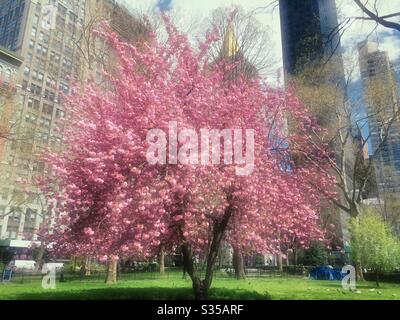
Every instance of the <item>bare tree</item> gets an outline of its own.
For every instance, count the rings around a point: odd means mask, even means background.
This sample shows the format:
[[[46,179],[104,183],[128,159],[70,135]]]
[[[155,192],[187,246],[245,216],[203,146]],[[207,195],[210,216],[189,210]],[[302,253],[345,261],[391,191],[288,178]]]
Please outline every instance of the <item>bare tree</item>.
[[[362,1],[360,0],[353,0],[356,5],[361,9],[365,16],[361,17],[357,17],[354,19],[370,20],[374,21],[378,24],[388,28],[396,30],[400,32],[400,23],[394,22],[388,19],[395,17],[400,16],[400,12],[395,12],[385,15],[380,15],[378,7],[379,7],[379,0],[375,0],[371,1],[367,0]]]
[[[399,114],[396,99],[388,99],[387,83],[376,80],[365,89],[366,102],[374,105],[373,111],[366,115],[362,114],[363,100],[361,96],[356,99],[348,97],[345,93],[350,85],[352,74],[355,68],[348,73],[344,87],[339,87],[325,79],[336,72],[331,69],[336,67],[330,63],[330,66],[316,67],[312,70],[308,70],[304,73],[297,76],[290,81],[300,98],[314,113],[320,123],[328,130],[322,135],[313,134],[317,140],[327,142],[331,145],[334,156],[331,161],[331,167],[337,178],[337,185],[341,193],[341,199],[330,198],[339,208],[354,217],[359,216],[359,205],[363,200],[363,196],[370,180],[373,167],[373,160],[379,156],[390,135],[392,127],[398,122]],[[371,132],[365,134],[365,127],[372,118],[380,125],[380,143],[374,149],[371,157],[366,157],[365,150],[371,138]],[[321,73],[326,81],[317,80],[310,83],[310,79],[321,79]]]
[[[270,30],[264,26],[257,20],[255,12],[247,12],[242,8],[238,6],[234,7],[223,7],[215,9],[207,20],[206,23],[208,27],[216,28],[221,36],[220,40],[213,43],[210,52],[210,58],[213,62],[222,59],[233,59],[229,62],[235,62],[240,61],[236,76],[240,75],[245,75],[250,77],[256,75],[264,76],[272,73],[276,73],[276,59],[273,48],[273,43],[270,36]]]
[[[95,36],[95,31],[104,29],[102,24],[106,22],[116,34],[125,41],[132,43],[138,43],[146,39],[149,33],[153,31],[153,26],[145,15],[138,12],[132,12],[120,4],[109,2],[93,3],[87,8],[85,23],[79,30],[73,40],[77,53],[76,57],[80,62],[81,72],[79,76],[81,81],[86,81],[92,76],[97,76],[98,82],[102,82],[101,73],[104,69],[111,73],[115,63],[112,48],[102,39]],[[152,19],[152,22],[156,23],[156,19]]]

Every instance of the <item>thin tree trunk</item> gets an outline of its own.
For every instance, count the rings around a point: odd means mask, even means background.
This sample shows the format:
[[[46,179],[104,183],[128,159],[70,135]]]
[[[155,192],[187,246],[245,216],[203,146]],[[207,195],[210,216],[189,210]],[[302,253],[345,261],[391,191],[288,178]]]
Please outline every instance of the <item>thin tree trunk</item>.
[[[379,288],[380,287],[379,282],[379,273],[377,272],[375,276],[376,287]]]
[[[91,274],[91,258],[89,255],[87,258],[86,256],[85,267],[85,276],[90,276]]]
[[[160,274],[164,274],[165,272],[165,251],[163,246],[161,246],[159,257],[159,264],[160,270]]]
[[[280,252],[277,257],[278,270],[281,272],[283,272],[283,266],[282,255]]]
[[[244,261],[243,256],[240,252],[240,251],[234,248],[233,253],[233,265],[235,272],[235,277],[238,279],[245,279],[246,277],[244,267]]]
[[[108,267],[106,281],[104,281],[108,284],[115,284],[117,281],[117,261],[115,260],[110,260],[108,264]]]
[[[356,273],[356,277],[357,281],[362,281],[366,280],[364,278],[361,264],[358,262],[356,262],[355,265]]]
[[[44,253],[45,251],[43,244],[42,243],[39,249],[37,259],[36,257],[36,262],[35,271],[38,271],[41,265],[42,265]]]
[[[196,300],[206,300],[208,297],[208,289],[205,282],[201,280],[197,273],[193,260],[193,256],[191,251],[188,245],[185,242],[182,246],[182,250],[184,269],[184,273],[188,273],[192,281],[192,285],[194,296]]]
[[[77,262],[77,258],[75,255],[73,258],[73,270],[71,271],[75,272],[76,270]]]

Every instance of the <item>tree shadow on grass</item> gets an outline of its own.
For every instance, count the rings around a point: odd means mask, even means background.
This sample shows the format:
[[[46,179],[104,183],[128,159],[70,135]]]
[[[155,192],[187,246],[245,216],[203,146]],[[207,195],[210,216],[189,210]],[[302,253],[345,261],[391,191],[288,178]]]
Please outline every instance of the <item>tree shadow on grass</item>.
[[[128,288],[108,287],[110,288],[88,289],[68,291],[52,291],[18,294],[15,299],[22,300],[191,300],[194,298],[193,293],[191,288],[168,288],[162,287],[140,288]],[[263,294],[254,291],[240,290],[235,290],[220,288],[214,288],[210,290],[210,300],[270,300],[271,298],[267,292]]]

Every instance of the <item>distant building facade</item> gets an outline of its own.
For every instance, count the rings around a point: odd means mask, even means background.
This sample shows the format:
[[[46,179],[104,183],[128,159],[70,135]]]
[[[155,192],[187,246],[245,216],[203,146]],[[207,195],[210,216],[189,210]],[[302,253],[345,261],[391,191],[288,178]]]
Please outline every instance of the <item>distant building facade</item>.
[[[24,59],[13,52],[1,47],[0,48],[0,162],[2,161],[5,154],[6,141],[12,130],[13,126],[12,120],[18,104],[20,92],[16,84],[18,81],[19,70]]]
[[[65,116],[66,112],[61,102],[61,93],[68,93],[70,89],[69,78],[77,77],[80,72],[80,61],[74,43],[74,39],[79,29],[84,23],[86,3],[82,0],[63,1],[59,0],[46,1],[42,0],[0,0],[0,44],[24,58],[19,70],[17,82],[20,88],[20,101],[17,107],[18,111],[13,115],[15,125],[13,134],[19,139],[12,139],[7,143],[2,161],[1,173],[2,181],[0,188],[0,219],[2,227],[0,229],[0,239],[12,239],[21,240],[32,235],[33,239],[38,238],[35,234],[47,213],[36,187],[27,185],[31,195],[27,195],[19,182],[21,180],[29,182],[38,175],[45,173],[47,169],[42,161],[37,158],[37,154],[49,146],[54,149],[60,148],[62,140],[62,129],[60,120]]]
[[[19,181],[32,181],[35,176],[46,174],[49,170],[36,155],[49,146],[53,150],[59,150],[62,145],[63,119],[68,113],[63,104],[61,96],[70,92],[70,79],[88,80],[90,77],[102,80],[102,70],[106,63],[113,63],[112,52],[110,60],[110,48],[99,40],[93,43],[93,36],[81,37],[83,30],[92,31],[82,27],[90,25],[97,26],[103,20],[108,20],[116,33],[127,41],[132,41],[139,34],[143,34],[147,29],[124,8],[114,0],[0,0],[0,45],[5,47],[6,52],[21,58],[21,62],[15,70],[16,74],[15,82],[19,88],[19,102],[14,107],[13,120],[15,124],[14,130],[19,139],[4,141],[0,170],[0,240],[11,240],[38,239],[37,231],[44,219],[53,214],[46,211],[46,205],[37,187],[27,184],[31,195],[27,194]],[[10,66],[4,68],[4,74],[8,74]]]
[[[12,170],[5,159],[7,155],[8,139],[12,137],[14,124],[13,121],[15,114],[20,111],[19,109],[21,105],[21,92],[16,84],[18,83],[19,71],[23,62],[22,57],[11,51],[4,48],[0,47],[0,133],[2,133],[0,136],[0,188],[4,189],[8,181],[8,173]],[[18,230],[18,226],[15,226],[11,220],[8,224],[8,216],[3,216],[6,212],[6,205],[8,202],[8,197],[1,193],[0,198],[0,239],[8,236],[15,231],[15,236]]]
[[[365,41],[359,44],[359,62],[366,106],[366,112],[368,116],[368,121],[371,139],[371,153],[375,155],[374,159],[377,182],[379,192],[400,192],[400,123],[397,119],[391,124],[387,140],[385,135],[388,119],[392,118],[394,113],[398,112],[398,87],[395,72],[389,59],[387,52],[379,50],[377,43]]]

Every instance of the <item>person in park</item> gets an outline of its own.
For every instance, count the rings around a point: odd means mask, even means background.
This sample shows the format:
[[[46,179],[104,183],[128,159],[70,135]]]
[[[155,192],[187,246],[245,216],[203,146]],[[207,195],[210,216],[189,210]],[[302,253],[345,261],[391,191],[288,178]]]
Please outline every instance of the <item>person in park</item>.
[[[261,78],[239,79],[233,83],[223,80],[227,69],[236,67],[221,60],[216,66],[207,56],[210,45],[222,35],[210,30],[194,47],[185,35],[180,33],[167,16],[162,16],[168,37],[166,42],[160,41],[154,33],[144,43],[133,45],[123,41],[106,26],[94,34],[114,48],[117,64],[112,71],[104,71],[107,87],[94,82],[76,83],[73,93],[64,97],[69,114],[65,121],[64,145],[61,152],[48,152],[42,157],[52,167],[52,174],[41,178],[42,189],[52,204],[49,208],[58,218],[42,231],[54,254],[92,256],[109,263],[108,282],[116,282],[116,266],[119,259],[126,258],[150,259],[157,256],[161,242],[167,250],[179,251],[183,256],[184,268],[192,282],[194,298],[208,299],[218,252],[223,241],[243,253],[260,252],[279,253],[283,245],[296,238],[299,246],[307,247],[311,240],[324,241],[324,231],[320,228],[319,211],[325,200],[318,190],[326,190],[325,194],[334,197],[333,186],[335,181],[328,168],[329,147],[313,144],[312,133],[322,131],[305,107],[291,92],[271,87]],[[198,261],[205,265],[204,273],[198,273]],[[212,141],[211,137],[217,131],[223,138]]]

